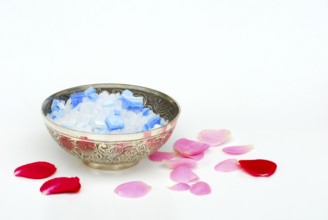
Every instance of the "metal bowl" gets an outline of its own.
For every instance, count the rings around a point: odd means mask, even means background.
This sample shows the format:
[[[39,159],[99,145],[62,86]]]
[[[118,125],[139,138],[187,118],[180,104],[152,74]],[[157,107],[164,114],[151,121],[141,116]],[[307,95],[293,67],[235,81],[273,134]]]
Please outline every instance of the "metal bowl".
[[[47,98],[42,104],[42,113],[46,127],[54,140],[66,151],[82,160],[83,163],[90,167],[99,169],[116,170],[127,168],[136,165],[141,159],[158,150],[161,146],[165,144],[172,134],[176,125],[180,112],[180,108],[177,102],[169,96],[161,92],[152,89],[134,85],[120,84],[93,84],[91,85],[85,85],[67,89],[56,93]],[[106,89],[109,93],[121,93],[123,90],[128,89],[133,92],[135,96],[142,96],[144,99],[144,105],[150,108],[156,113],[163,117],[168,121],[167,125],[146,132],[122,134],[98,134],[74,130],[63,127],[55,123],[46,116],[51,110],[52,99],[61,99],[66,101],[72,93],[84,91],[91,86],[94,87],[98,93]]]

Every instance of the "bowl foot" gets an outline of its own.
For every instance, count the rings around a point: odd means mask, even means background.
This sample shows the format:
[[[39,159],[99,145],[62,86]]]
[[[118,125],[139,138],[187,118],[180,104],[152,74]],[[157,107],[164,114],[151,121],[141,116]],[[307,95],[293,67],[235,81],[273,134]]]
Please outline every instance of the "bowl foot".
[[[83,161],[84,164],[90,167],[95,169],[110,170],[119,170],[128,168],[136,165],[137,163],[138,165],[138,161],[134,162],[125,163],[119,164],[106,164],[96,163],[85,161]]]

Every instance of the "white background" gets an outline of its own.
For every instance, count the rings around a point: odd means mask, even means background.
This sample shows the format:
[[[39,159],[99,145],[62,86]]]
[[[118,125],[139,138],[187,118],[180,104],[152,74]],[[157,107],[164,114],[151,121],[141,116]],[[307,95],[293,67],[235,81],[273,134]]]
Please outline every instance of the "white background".
[[[59,0],[55,1],[35,0],[0,0],[0,64],[1,84],[0,131],[1,135],[0,154],[0,219],[189,219],[298,219],[328,220],[328,178],[327,174],[328,138],[328,2],[324,0],[280,0],[274,1],[252,0],[142,0],[136,1],[120,0]],[[131,169],[114,172],[99,171],[87,167],[57,146],[45,129],[40,110],[42,101],[52,93],[70,87],[84,84],[105,82],[134,84],[157,89],[174,97],[181,104],[182,112],[178,125],[172,137],[162,150],[170,151],[175,140],[183,137],[195,139],[200,130],[206,128],[225,128],[231,130],[233,139],[226,145],[243,144],[254,144],[254,151],[234,158],[261,158],[273,160],[278,164],[278,171],[270,178],[254,178],[242,172],[222,173],[214,171],[214,166],[220,161],[229,157],[222,152],[220,147],[210,149],[194,171],[212,186],[212,194],[200,197],[194,196],[187,192],[173,192],[166,188],[172,184],[168,170],[158,163],[150,162],[147,158]],[[79,194],[45,196],[38,191],[44,180],[32,180],[14,177],[13,171],[18,165],[43,160],[54,163],[58,169],[53,177],[66,176],[80,176],[82,188]],[[152,191],[145,197],[133,200],[118,197],[113,191],[118,184],[134,180],[141,180],[152,186]]]

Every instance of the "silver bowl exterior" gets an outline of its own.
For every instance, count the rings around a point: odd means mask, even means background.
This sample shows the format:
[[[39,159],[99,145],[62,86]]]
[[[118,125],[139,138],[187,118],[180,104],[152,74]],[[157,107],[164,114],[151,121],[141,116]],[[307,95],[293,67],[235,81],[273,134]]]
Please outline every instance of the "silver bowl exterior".
[[[56,93],[47,98],[42,105],[42,114],[47,129],[54,140],[67,152],[75,156],[88,166],[93,168],[111,170],[119,170],[134,166],[141,160],[157,150],[166,143],[172,134],[176,126],[180,113],[180,108],[177,102],[169,96],[156,90],[140,86],[123,84],[93,84],[80,86],[64,90]],[[56,98],[67,100],[72,93],[83,91],[91,86],[99,92],[106,90],[111,93],[121,92],[126,89],[130,90],[137,96],[142,96],[144,99],[144,105],[152,109],[156,113],[168,120],[168,124],[159,128],[144,132],[123,134],[98,134],[78,131],[63,127],[53,122],[47,115],[50,111],[50,107],[53,99]]]

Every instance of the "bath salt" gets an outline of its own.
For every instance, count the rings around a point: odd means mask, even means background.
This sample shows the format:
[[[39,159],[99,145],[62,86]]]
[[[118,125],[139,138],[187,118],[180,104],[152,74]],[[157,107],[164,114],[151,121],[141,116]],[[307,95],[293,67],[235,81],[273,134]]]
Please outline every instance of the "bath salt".
[[[142,132],[161,127],[167,124],[168,122],[143,104],[143,97],[135,96],[133,94],[130,90],[125,90],[121,93],[115,93],[109,94],[106,90],[99,93],[92,87],[90,87],[84,91],[71,94],[67,101],[59,99],[53,99],[51,106],[51,112],[46,116],[51,120],[64,127],[75,130],[100,134],[120,134]]]

